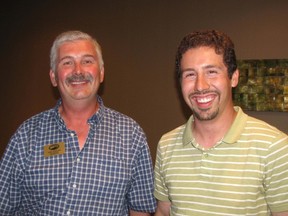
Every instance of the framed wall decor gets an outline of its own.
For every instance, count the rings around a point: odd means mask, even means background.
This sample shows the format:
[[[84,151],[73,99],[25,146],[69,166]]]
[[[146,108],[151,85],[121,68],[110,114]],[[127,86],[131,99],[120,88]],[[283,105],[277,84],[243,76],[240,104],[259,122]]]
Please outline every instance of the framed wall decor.
[[[243,110],[256,111],[275,111],[288,112],[288,59],[267,59],[259,60],[238,60],[238,68],[240,73],[238,86],[235,88],[233,88],[233,98],[235,105],[240,106]]]

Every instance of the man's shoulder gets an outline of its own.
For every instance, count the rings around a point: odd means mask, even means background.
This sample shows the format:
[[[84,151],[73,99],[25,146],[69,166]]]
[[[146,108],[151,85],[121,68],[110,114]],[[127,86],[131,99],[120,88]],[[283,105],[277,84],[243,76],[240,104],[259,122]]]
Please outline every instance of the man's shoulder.
[[[274,126],[260,119],[250,116],[248,116],[246,123],[242,132],[241,133],[241,139],[248,140],[252,140],[255,144],[256,140],[259,142],[263,143],[272,144],[282,140],[283,143],[287,143],[288,137],[288,135]]]
[[[272,138],[284,135],[285,137],[285,133],[280,130],[276,127],[265,121],[255,117],[247,114],[243,112],[241,108],[238,107],[238,114],[236,119],[233,125],[235,126],[230,131],[234,133],[232,134],[239,133],[244,134],[247,136],[251,137],[255,137],[256,135],[260,135],[260,137],[268,137],[270,136]]]
[[[104,117],[110,121],[116,123],[114,124],[123,125],[127,125],[140,126],[138,122],[135,119],[128,115],[114,109],[113,108],[105,107],[105,112]]]
[[[182,141],[184,130],[186,126],[186,124],[183,124],[163,134],[159,142],[160,145],[166,145],[177,142],[181,142],[182,144]]]
[[[136,120],[129,116],[121,112],[114,110],[115,109],[105,107],[102,118],[101,123],[101,127],[106,130],[113,134],[114,137],[118,132],[122,136],[128,139],[135,140],[140,140],[144,138],[146,139],[146,135],[143,128],[142,127]],[[146,141],[141,144],[147,144]]]
[[[256,130],[264,130],[268,132],[266,133],[271,133],[275,134],[284,133],[281,131],[276,127],[272,125],[267,122],[262,120],[248,115],[247,121],[246,124],[246,128],[247,128],[252,131]]]
[[[48,123],[49,120],[50,122],[51,117],[55,114],[53,109],[48,109],[50,110],[46,110],[33,115],[27,119],[23,121],[19,128],[24,128],[38,125],[42,123]]]

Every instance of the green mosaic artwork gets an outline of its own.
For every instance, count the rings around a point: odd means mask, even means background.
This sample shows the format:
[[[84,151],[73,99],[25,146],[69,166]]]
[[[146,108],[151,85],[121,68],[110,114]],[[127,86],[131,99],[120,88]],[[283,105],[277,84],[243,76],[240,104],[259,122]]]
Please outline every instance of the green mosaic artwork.
[[[239,82],[237,87],[233,89],[233,98],[235,105],[241,106],[244,110],[259,111],[288,111],[288,59],[271,59],[266,60],[238,60],[238,68],[240,73]]]

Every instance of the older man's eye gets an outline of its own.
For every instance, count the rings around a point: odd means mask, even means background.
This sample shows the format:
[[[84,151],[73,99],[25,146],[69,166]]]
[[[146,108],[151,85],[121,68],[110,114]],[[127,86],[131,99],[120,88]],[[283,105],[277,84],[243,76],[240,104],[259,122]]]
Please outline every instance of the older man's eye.
[[[85,60],[84,59],[83,64],[91,64],[93,62],[90,60]]]
[[[63,65],[72,65],[73,64],[72,61],[67,61],[63,62]]]
[[[84,58],[82,61],[82,64],[94,64],[96,62],[94,58],[90,57],[86,57],[88,58]]]
[[[73,61],[69,60],[62,60],[60,63],[60,65],[67,66],[69,66],[74,64]]]

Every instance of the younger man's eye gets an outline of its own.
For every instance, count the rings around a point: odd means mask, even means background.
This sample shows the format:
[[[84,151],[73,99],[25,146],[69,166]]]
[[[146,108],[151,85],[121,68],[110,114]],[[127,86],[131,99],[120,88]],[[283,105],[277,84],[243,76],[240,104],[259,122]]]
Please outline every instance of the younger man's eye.
[[[183,72],[182,77],[185,78],[192,78],[196,77],[196,73],[192,72]]]

